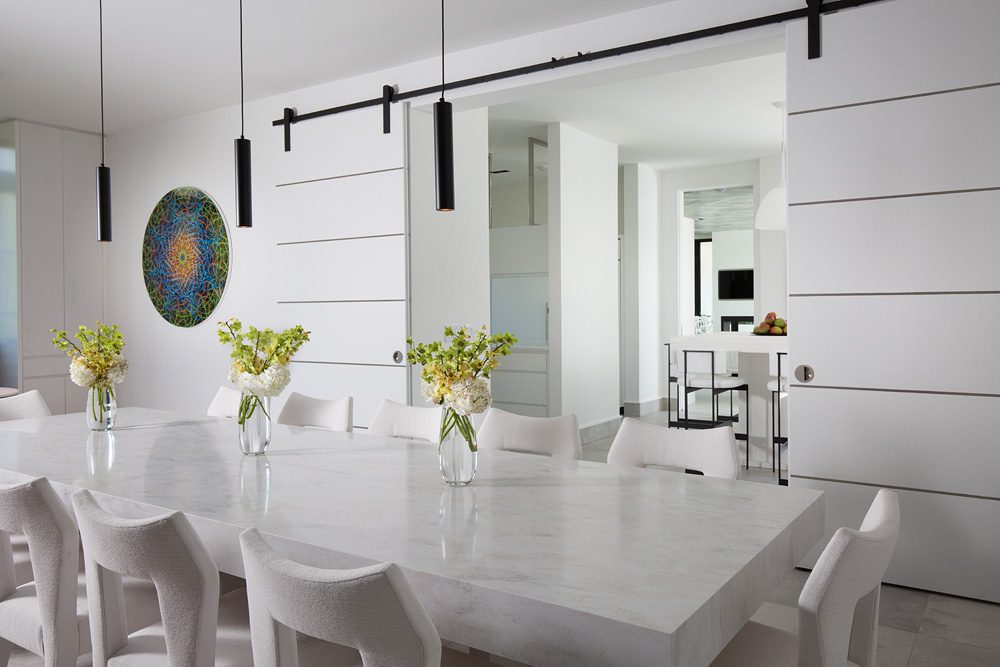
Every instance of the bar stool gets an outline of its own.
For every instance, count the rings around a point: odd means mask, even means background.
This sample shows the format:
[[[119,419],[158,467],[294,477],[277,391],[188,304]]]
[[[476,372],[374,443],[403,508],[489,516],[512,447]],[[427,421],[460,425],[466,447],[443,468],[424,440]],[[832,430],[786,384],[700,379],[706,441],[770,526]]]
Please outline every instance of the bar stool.
[[[673,422],[671,418],[672,411],[671,406],[673,397],[672,390],[672,385],[678,385],[678,397],[679,395],[679,385],[677,376],[673,372],[673,366],[676,365],[670,342],[664,344],[667,349],[668,390],[668,394],[667,413],[668,411],[667,427],[678,426],[677,422]],[[678,415],[678,423],[680,418],[679,401],[679,397],[677,409]]]
[[[744,392],[747,405],[745,420],[745,433],[735,433],[735,439],[746,441],[746,468],[749,469],[750,447],[749,385],[741,376],[718,372],[718,369],[725,369],[725,353],[707,350],[683,350],[678,358],[680,370],[679,375],[681,392],[684,396],[684,421],[677,421],[684,428],[712,428],[742,420],[740,415],[734,414],[733,399],[733,392]],[[710,389],[712,413],[709,420],[692,420],[689,415],[689,395],[701,389]],[[730,402],[730,410],[728,415],[720,415],[718,396],[729,392]]]
[[[113,658],[115,666],[183,665],[194,667],[217,665],[245,666],[253,664],[247,604],[245,591],[237,590],[220,597],[219,573],[210,555],[183,513],[175,512],[147,519],[127,519],[114,516],[103,510],[89,491],[78,491],[72,498],[80,528],[86,562],[87,590],[90,611],[93,665],[103,667]],[[131,634],[127,632],[122,605],[122,575],[151,580],[156,589],[162,621]]]
[[[778,473],[779,485],[787,485],[787,480],[781,480],[781,446],[787,446],[788,438],[781,434],[781,397],[788,394],[788,377],[787,358],[783,361],[783,357],[787,357],[787,352],[778,352],[772,360],[773,364],[770,369],[772,374],[766,388],[771,394],[771,418],[772,470]]]
[[[333,570],[311,567],[288,559],[275,552],[256,529],[248,529],[240,535],[248,592],[253,638],[253,664],[259,667],[286,667],[299,664],[300,653],[295,640],[297,632],[322,640],[331,650],[324,664],[356,667],[360,659],[363,665],[393,665],[399,667],[454,667],[489,664],[474,657],[443,647],[437,630],[401,570],[395,564],[387,563],[349,570]]]

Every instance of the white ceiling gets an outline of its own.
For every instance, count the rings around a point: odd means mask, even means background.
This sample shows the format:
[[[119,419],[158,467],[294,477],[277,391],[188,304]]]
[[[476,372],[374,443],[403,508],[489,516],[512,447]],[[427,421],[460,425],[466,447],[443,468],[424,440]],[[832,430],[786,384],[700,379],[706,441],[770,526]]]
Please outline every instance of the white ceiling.
[[[697,166],[753,159],[780,152],[780,113],[773,104],[785,99],[785,55],[781,52],[569,92],[544,96],[490,108],[490,129],[495,168],[509,168],[503,158],[512,142],[520,142],[519,137],[539,136],[539,129],[549,122],[563,122],[619,145],[619,163],[646,163],[660,169]]]
[[[238,1],[172,0],[167,1],[105,0],[105,79],[108,130],[180,116],[238,103]],[[439,3],[435,0],[370,0],[349,2],[342,0],[244,0],[247,98],[254,99],[432,57],[439,51]],[[98,77],[98,0],[0,0],[0,119],[14,117],[73,128],[96,130],[99,126]],[[657,4],[662,0],[465,0],[448,4],[448,51],[459,50]]]

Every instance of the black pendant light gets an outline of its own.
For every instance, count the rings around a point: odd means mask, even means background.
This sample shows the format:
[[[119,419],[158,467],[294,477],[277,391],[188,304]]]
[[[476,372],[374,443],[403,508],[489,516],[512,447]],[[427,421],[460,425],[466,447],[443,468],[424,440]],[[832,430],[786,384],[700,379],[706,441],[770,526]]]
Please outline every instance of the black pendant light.
[[[239,4],[240,66],[241,111],[241,135],[235,141],[236,198],[237,218],[237,228],[252,228],[251,155],[251,142],[244,137],[245,126],[244,109],[244,75],[243,52],[243,2],[240,0]]]
[[[445,84],[445,13],[444,0],[441,1],[441,97],[434,105],[435,159],[436,195],[436,210],[441,211],[453,211],[455,206],[452,105],[444,100]]]
[[[98,242],[110,242],[112,238],[111,193],[111,177],[110,168],[105,165],[105,146],[103,64],[103,0],[99,0],[99,34],[100,56],[100,98],[101,120],[101,164],[96,168],[98,231]]]

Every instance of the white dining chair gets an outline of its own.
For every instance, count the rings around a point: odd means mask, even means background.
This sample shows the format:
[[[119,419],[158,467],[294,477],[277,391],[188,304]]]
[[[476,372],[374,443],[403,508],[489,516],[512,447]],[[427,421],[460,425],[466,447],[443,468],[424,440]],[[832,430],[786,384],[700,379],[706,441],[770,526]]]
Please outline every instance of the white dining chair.
[[[541,455],[567,460],[578,460],[582,458],[582,447],[577,417],[573,415],[554,417],[529,417],[515,414],[492,407],[487,413],[477,435],[478,448],[485,450],[502,450]]]
[[[632,467],[650,467],[700,473],[707,476],[731,479],[737,479],[738,465],[734,434],[731,426],[690,430],[670,428],[625,417],[608,453],[607,462],[613,465]]]
[[[246,596],[242,588],[219,597],[219,573],[211,557],[184,514],[174,512],[147,519],[126,519],[108,514],[88,491],[78,491],[72,498],[84,547],[91,626],[93,665],[99,666],[159,665],[201,667],[216,665],[244,666],[253,664]],[[156,588],[162,621],[132,633],[127,632],[120,600],[122,574],[151,580]]]
[[[36,418],[50,416],[51,412],[38,389],[0,399],[0,421]]]
[[[322,640],[328,648],[325,665],[356,666],[430,667],[490,664],[466,654],[443,648],[438,632],[403,573],[395,564],[386,563],[348,570],[331,570],[308,566],[279,555],[254,528],[240,534],[253,634],[253,664],[257,667],[288,667],[299,664],[299,650],[296,644],[296,632]]]
[[[322,428],[335,431],[350,432],[353,426],[353,398],[349,396],[344,398],[327,400],[310,397],[297,392],[291,392],[277,420],[279,424]]]
[[[241,392],[237,390],[221,385],[208,408],[207,413],[208,417],[229,418],[234,418],[238,415],[241,396]]]
[[[389,399],[383,399],[379,405],[368,427],[368,433],[375,435],[426,440],[435,443],[439,441],[442,413],[440,406],[428,407],[417,407],[405,405]]]
[[[79,533],[70,512],[46,479],[41,477],[10,485],[0,485],[0,624],[0,663],[6,664],[13,651],[26,652],[42,658],[48,667],[75,666],[78,657],[90,652],[91,641],[83,572],[80,568]],[[159,616],[153,584],[129,579],[126,584],[120,604],[126,607],[131,628],[138,628],[156,621]],[[17,582],[9,537],[13,534],[23,535],[29,548],[33,580],[24,584]]]
[[[810,667],[815,665],[875,667],[881,580],[889,564],[898,536],[900,519],[897,494],[883,488],[878,492],[859,529],[839,528],[824,550],[807,580],[799,598],[799,630],[797,635],[751,621],[744,626],[713,663],[712,667]]]

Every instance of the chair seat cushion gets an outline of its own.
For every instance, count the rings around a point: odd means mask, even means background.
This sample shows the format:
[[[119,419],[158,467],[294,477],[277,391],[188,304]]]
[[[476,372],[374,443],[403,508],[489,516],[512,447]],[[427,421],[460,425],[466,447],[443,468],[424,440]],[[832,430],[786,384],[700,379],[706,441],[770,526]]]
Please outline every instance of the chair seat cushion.
[[[771,392],[788,392],[788,382],[787,378],[782,378],[779,385],[779,378],[772,378],[767,384],[767,390]]]
[[[711,667],[795,667],[798,663],[798,635],[776,628],[749,620],[744,626],[711,664]],[[858,667],[855,663],[848,661],[846,667]]]
[[[219,603],[217,636],[215,665],[235,667],[239,666],[244,667],[253,664],[248,608],[245,590],[241,589],[222,596]],[[134,633],[130,633],[126,645],[108,660],[108,666],[126,666],[133,667],[155,665],[167,665],[167,656],[163,624],[158,622]]]
[[[0,635],[27,651],[40,656],[43,650],[41,621],[34,581],[18,587],[14,594],[0,603]],[[159,620],[158,600],[152,582],[123,576],[127,623],[129,631],[136,630]],[[91,644],[85,574],[81,571],[78,577],[77,610],[78,646],[78,656],[90,652]]]
[[[717,389],[730,389],[743,386],[748,383],[742,378],[725,375],[716,375],[714,378],[710,375],[691,375],[689,374],[687,378],[687,386],[693,388],[712,388],[713,386]]]

